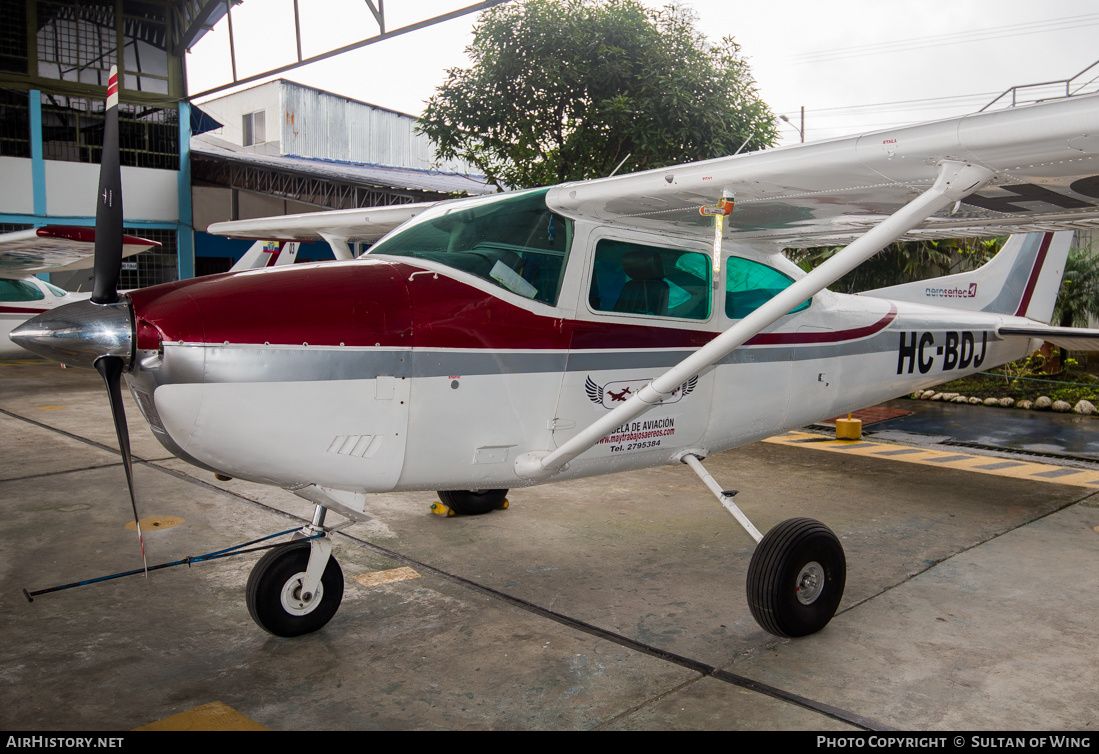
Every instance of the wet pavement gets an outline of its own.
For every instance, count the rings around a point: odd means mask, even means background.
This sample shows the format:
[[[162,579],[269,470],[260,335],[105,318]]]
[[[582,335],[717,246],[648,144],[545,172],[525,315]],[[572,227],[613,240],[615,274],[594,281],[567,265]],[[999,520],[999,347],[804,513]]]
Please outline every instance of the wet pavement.
[[[863,426],[867,436],[881,437],[883,433],[903,433],[926,436],[926,442],[941,442],[945,439],[1007,450],[1041,454],[1056,454],[1099,463],[1099,417],[1041,411],[1001,408],[906,399],[898,399],[881,405],[913,412],[909,415]]]

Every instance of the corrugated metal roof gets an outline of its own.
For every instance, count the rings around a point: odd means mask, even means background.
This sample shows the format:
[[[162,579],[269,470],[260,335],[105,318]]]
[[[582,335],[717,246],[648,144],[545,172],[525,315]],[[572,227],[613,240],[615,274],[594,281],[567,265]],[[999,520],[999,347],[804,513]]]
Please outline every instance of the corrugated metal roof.
[[[469,176],[435,171],[348,162],[334,160],[281,155],[270,155],[236,151],[212,143],[201,137],[192,137],[190,153],[218,160],[228,161],[364,186],[405,190],[417,190],[449,195],[457,193],[480,195],[495,193],[495,188],[486,184],[484,176]]]

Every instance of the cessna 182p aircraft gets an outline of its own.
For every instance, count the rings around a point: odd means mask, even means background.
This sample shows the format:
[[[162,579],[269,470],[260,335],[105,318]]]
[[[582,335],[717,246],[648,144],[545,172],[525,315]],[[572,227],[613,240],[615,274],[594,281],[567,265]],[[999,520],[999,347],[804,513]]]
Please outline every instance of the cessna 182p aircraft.
[[[757,541],[746,582],[749,605],[760,626],[780,636],[802,636],[825,627],[842,598],[847,563],[837,537],[820,522],[796,517],[760,534],[700,463],[707,455],[1022,357],[1043,339],[1079,348],[1099,333],[1048,327],[1070,239],[1057,231],[1094,227],[1099,219],[1099,96],[1084,96],[882,132],[541,189],[427,204],[220,224],[212,232],[289,240],[380,241],[358,259],[206,277],[142,289],[117,300],[117,249],[98,247],[93,299],[43,314],[11,335],[27,348],[65,363],[98,368],[108,386],[127,472],[129,457],[119,386],[122,373],[157,439],[180,458],[220,474],[281,486],[316,504],[316,514],[297,541],[266,553],[252,572],[245,596],[257,624],[282,637],[315,631],[335,615],[344,579],[325,535],[329,508],[353,518],[364,513],[372,492],[435,489],[457,513],[487,513],[511,487],[686,462]],[[830,293],[825,287],[894,240],[1016,233],[994,261],[973,272],[855,296]],[[845,249],[808,274],[780,253],[787,245],[846,245]]]

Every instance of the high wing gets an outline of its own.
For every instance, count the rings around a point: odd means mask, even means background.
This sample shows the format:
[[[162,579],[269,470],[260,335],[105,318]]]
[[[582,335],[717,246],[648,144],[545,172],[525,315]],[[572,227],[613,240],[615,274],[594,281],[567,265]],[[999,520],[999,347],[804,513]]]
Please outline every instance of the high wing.
[[[92,268],[95,232],[93,228],[73,226],[45,226],[38,228],[0,234],[0,277],[16,277],[40,273]],[[157,242],[132,235],[123,235],[123,256],[127,257],[161,245]]]
[[[549,208],[573,218],[699,238],[712,238],[713,220],[700,214],[699,207],[713,205],[725,195],[735,200],[735,209],[724,225],[726,239],[776,247],[842,245],[861,237],[933,185],[945,160],[985,167],[995,175],[986,186],[907,230],[902,239],[950,238],[1099,227],[1099,93],[844,138],[791,146],[643,172],[556,186],[546,195]],[[434,204],[332,211],[212,224],[208,232],[239,238],[309,241],[328,239],[339,256],[350,256],[346,241],[372,242]]]
[[[323,239],[329,243],[338,258],[351,258],[348,242],[373,243],[394,229],[437,203],[428,202],[372,208],[328,211],[214,223],[207,228],[207,232],[228,237],[252,240],[273,240],[311,242]]]
[[[724,194],[733,196],[736,208],[725,220],[725,237],[739,241],[772,242],[780,247],[848,244],[894,213],[935,182],[939,162],[953,160],[985,167],[996,174],[990,183],[946,210],[939,211],[905,234],[904,239],[982,236],[1024,232],[1096,228],[1099,199],[1099,95],[1089,95],[846,138],[787,147],[556,187],[547,196],[547,205],[565,215],[606,223],[708,238],[713,234],[713,220],[698,213],[701,206],[714,204]]]

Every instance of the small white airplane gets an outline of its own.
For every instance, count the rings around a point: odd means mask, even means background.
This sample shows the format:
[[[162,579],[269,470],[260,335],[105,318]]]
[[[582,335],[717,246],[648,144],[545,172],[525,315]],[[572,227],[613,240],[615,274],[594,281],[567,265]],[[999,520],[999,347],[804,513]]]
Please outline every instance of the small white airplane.
[[[280,486],[316,504],[316,514],[299,539],[262,556],[249,579],[245,600],[258,625],[279,636],[314,632],[332,618],[342,598],[343,575],[332,555],[324,518],[329,509],[360,519],[374,492],[433,490],[458,514],[486,513],[502,505],[508,488],[686,462],[757,542],[747,577],[747,600],[759,625],[778,636],[801,636],[823,629],[840,605],[847,565],[837,537],[817,520],[793,518],[761,535],[701,465],[707,455],[1023,357],[1041,340],[1091,347],[1099,332],[1048,326],[1072,230],[1099,224],[1099,96],[1082,97],[586,182],[471,199],[214,225],[213,233],[292,240],[383,238],[359,259],[212,276],[139,290],[120,301],[114,287],[117,251],[97,251],[96,296],[33,319],[11,336],[25,347],[65,363],[97,367],[108,386],[127,470],[129,454],[118,384],[122,373],[156,438],[179,458],[219,474]],[[829,292],[826,287],[894,240],[1016,233],[990,264],[973,272],[852,296]],[[808,274],[780,253],[787,245],[846,245],[845,249]]]
[[[241,258],[230,268],[229,272],[237,272],[245,270],[273,267],[295,263],[300,244],[296,242],[286,242],[256,241]]]
[[[88,298],[91,294],[69,292],[36,277],[38,273],[70,271],[92,267],[94,246],[94,229],[88,227],[51,225],[37,228],[0,234],[0,359],[27,357],[27,352],[8,339],[9,333],[32,317],[59,306]],[[126,234],[123,238],[123,256],[127,257],[161,245],[157,242]]]
[[[94,248],[94,228],[75,226],[45,226],[39,228],[0,234],[0,360],[26,357],[28,352],[14,343],[8,336],[11,331],[33,317],[61,305],[88,299],[91,294],[87,292],[69,292],[33,275],[40,273],[86,269],[92,267]],[[233,272],[295,263],[300,243],[257,241],[228,271]],[[155,241],[126,234],[123,240],[123,257],[128,257],[162,245]]]

